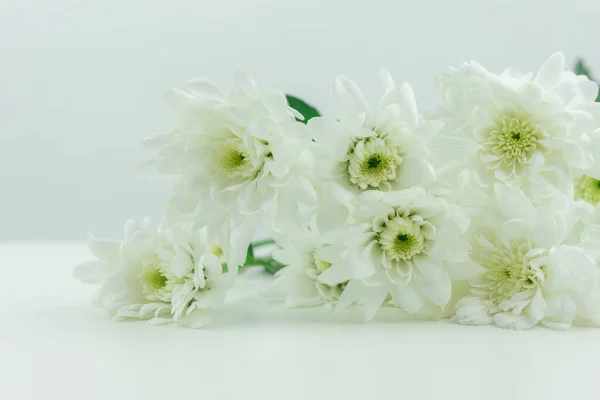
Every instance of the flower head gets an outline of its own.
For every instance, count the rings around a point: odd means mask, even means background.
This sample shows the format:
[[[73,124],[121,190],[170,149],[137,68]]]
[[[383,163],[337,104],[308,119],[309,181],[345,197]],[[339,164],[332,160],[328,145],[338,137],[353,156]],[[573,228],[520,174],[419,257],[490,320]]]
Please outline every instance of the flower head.
[[[165,134],[151,136],[146,143],[159,146],[158,156],[149,163],[159,172],[176,176],[179,182],[171,200],[171,215],[191,214],[200,226],[206,226],[210,237],[219,237],[230,268],[235,268],[243,262],[246,250],[259,225],[266,224],[279,232],[303,226],[303,210],[312,207],[315,196],[309,177],[312,171],[311,138],[304,130],[304,125],[295,122],[293,111],[288,107],[284,94],[274,90],[261,91],[250,74],[237,73],[230,89],[224,93],[208,80],[198,78],[189,83],[189,91],[169,91],[167,98],[182,116],[178,127]]]
[[[327,239],[320,233],[314,222],[309,229],[283,235],[277,242],[282,248],[274,253],[275,259],[288,266],[278,272],[276,284],[281,290],[286,298],[287,307],[308,307],[320,305],[330,308],[337,304],[347,282],[328,284],[321,281],[320,276],[332,267],[333,263],[342,258],[338,255],[343,252],[344,247],[327,243]]]
[[[315,149],[322,181],[336,183],[355,193],[373,189],[386,191],[406,188],[427,183],[435,179],[435,174],[428,160],[429,152],[427,145],[435,133],[442,127],[438,121],[423,121],[418,112],[412,88],[407,82],[398,89],[387,70],[382,69],[380,75],[385,92],[376,110],[371,110],[359,88],[349,78],[339,77],[332,89],[332,93],[339,109],[339,115],[334,118],[315,118],[309,121],[308,128],[315,138],[317,145]]]
[[[183,226],[156,227],[149,218],[139,226],[130,220],[126,225],[123,243],[97,239],[90,236],[88,241],[91,250],[98,260],[77,266],[74,275],[84,282],[101,284],[98,303],[109,310],[116,319],[147,319],[152,323],[177,322],[194,327],[202,326],[210,320],[209,309],[222,306],[226,290],[233,284],[232,275],[223,275],[221,261],[211,252],[204,232],[191,230]]]
[[[336,262],[319,277],[320,281],[330,285],[348,282],[337,306],[343,308],[353,303],[363,304],[366,318],[371,318],[385,301],[392,305],[398,306],[410,313],[418,313],[429,316],[439,316],[450,299],[452,271],[467,258],[466,249],[459,238],[468,225],[468,220],[442,199],[433,196],[420,187],[391,192],[369,191],[359,195],[356,208],[352,213],[352,222],[346,226],[325,236],[330,244],[344,246],[344,250],[335,252],[344,260]]]
[[[482,268],[482,272],[471,280],[471,293],[458,302],[454,320],[463,324],[495,324],[504,328],[527,329],[539,323],[554,328],[567,328],[579,319],[598,322],[600,314],[600,270],[591,254],[579,243],[573,243],[569,240],[576,221],[571,201],[565,194],[544,206],[535,207],[519,188],[500,185],[495,185],[497,207],[490,209],[486,220],[477,220],[474,237],[470,251],[472,261]]]
[[[437,81],[440,106],[434,115],[445,123],[444,128],[431,146],[433,150],[432,162],[444,171],[443,180],[458,180],[468,176],[471,185],[477,188],[482,187],[490,191],[495,183],[506,183],[519,186],[531,197],[542,197],[567,191],[572,180],[586,171],[593,175],[600,174],[600,169],[595,166],[591,142],[598,134],[598,105],[594,103],[598,89],[596,84],[583,77],[564,70],[564,55],[557,53],[549,58],[536,74],[519,75],[510,70],[496,76],[475,62],[465,63],[440,76]]]

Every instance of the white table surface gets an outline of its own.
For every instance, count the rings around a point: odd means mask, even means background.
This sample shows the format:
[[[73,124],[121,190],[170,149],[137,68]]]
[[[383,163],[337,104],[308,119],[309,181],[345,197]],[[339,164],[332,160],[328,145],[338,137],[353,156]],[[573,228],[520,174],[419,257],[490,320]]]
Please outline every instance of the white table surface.
[[[394,399],[553,400],[600,400],[600,330],[581,329],[559,332],[541,328],[523,332],[507,331],[492,327],[463,327],[444,322],[394,322],[384,318],[366,325],[338,319],[333,321],[323,310],[286,310],[281,306],[266,303],[253,293],[265,284],[259,271],[246,277],[218,322],[207,329],[195,330],[171,326],[152,327],[142,322],[115,323],[88,302],[95,288],[80,283],[70,276],[73,265],[91,258],[83,243],[4,243],[0,247],[0,400],[27,399],[196,399],[209,400],[231,399],[292,400]]]

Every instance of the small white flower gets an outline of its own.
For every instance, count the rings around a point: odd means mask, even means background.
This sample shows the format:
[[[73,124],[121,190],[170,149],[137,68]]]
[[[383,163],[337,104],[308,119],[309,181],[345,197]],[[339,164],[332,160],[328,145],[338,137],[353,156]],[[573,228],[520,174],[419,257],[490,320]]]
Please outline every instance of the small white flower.
[[[597,140],[599,123],[598,106],[594,101],[598,91],[597,85],[586,78],[564,70],[564,56],[559,52],[549,58],[536,74],[518,75],[509,70],[497,76],[474,62],[465,63],[440,76],[437,81],[440,105],[435,116],[444,122],[444,128],[433,144],[432,162],[444,171],[443,179],[465,179],[476,188],[483,187],[490,191],[495,183],[507,183],[520,186],[531,197],[536,198],[567,191],[573,179],[584,173],[599,177],[600,167],[594,167],[592,140]]]
[[[327,243],[345,246],[342,251],[338,250],[334,254],[316,253],[333,265],[319,276],[319,281],[331,285],[348,282],[337,306],[342,309],[353,303],[363,304],[366,319],[370,319],[388,298],[390,304],[401,307],[409,313],[418,313],[432,317],[440,316],[450,298],[451,290],[451,274],[466,260],[467,254],[460,235],[468,228],[468,219],[458,213],[442,199],[434,197],[421,188],[415,188],[392,192],[370,191],[362,193],[358,198],[356,209],[352,211],[352,222],[338,231],[326,236]],[[331,254],[342,260],[332,259]]]
[[[286,298],[286,306],[291,307],[308,307],[322,305],[329,308],[337,304],[347,282],[342,282],[330,285],[320,281],[319,277],[332,266],[331,254],[343,252],[345,246],[329,244],[319,231],[315,222],[310,228],[294,233],[289,233],[277,241],[281,248],[274,253],[274,259],[288,266],[278,272],[276,276],[276,286],[282,290]],[[330,261],[323,260],[324,255]]]
[[[471,281],[471,294],[458,302],[454,321],[464,324],[495,324],[504,328],[527,329],[539,323],[554,328],[569,328],[574,322],[598,323],[600,314],[600,270],[591,254],[577,243],[570,244],[568,239],[576,221],[571,201],[566,195],[558,197],[544,207],[535,207],[519,188],[501,185],[495,185],[497,208],[491,203],[487,214],[475,228],[475,235],[470,252],[472,261],[484,269],[482,273]]]
[[[312,172],[311,136],[306,133],[304,125],[296,122],[283,94],[274,90],[260,91],[251,74],[237,73],[230,89],[223,92],[207,79],[196,79],[190,82],[188,92],[173,90],[168,93],[167,99],[181,115],[181,123],[177,128],[165,134],[151,136],[146,143],[159,146],[159,154],[152,163],[159,172],[174,175],[179,181],[171,202],[171,214],[189,213],[202,226],[206,226],[210,237],[218,237],[230,267],[235,268],[243,263],[247,248],[259,225],[268,225],[280,232],[303,226],[303,212],[312,206],[315,200],[315,193],[309,178]]]
[[[412,87],[406,82],[398,90],[388,71],[381,68],[380,75],[385,92],[376,110],[371,110],[359,88],[347,77],[339,77],[332,88],[332,93],[340,111],[336,118],[313,118],[307,125],[317,143],[316,150],[319,172],[319,177],[322,181],[337,183],[356,193],[371,189],[387,191],[401,189],[425,184],[435,179],[434,171],[428,161],[429,151],[427,144],[441,127],[441,123],[434,121],[423,121],[418,112]]]
[[[139,319],[148,319],[150,323],[178,322],[186,326],[198,327],[207,323],[210,319],[209,310],[222,306],[226,290],[232,285],[234,276],[230,274],[223,274],[221,261],[211,250],[206,239],[205,232],[190,230],[180,226],[156,227],[150,219],[145,219],[140,227],[132,221],[127,222],[125,229],[125,238],[122,243],[97,239],[90,235],[88,241],[92,253],[98,260],[77,266],[73,274],[85,283],[94,283],[102,285],[98,296],[99,304],[109,310],[116,319],[132,318]]]

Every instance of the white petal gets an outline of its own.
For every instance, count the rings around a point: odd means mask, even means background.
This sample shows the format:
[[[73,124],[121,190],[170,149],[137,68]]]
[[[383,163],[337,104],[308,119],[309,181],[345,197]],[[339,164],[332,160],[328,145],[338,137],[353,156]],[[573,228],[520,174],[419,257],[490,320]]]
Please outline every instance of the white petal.
[[[406,311],[411,314],[413,314],[417,312],[424,306],[424,302],[422,298],[412,287],[408,286],[400,285],[396,285],[391,293],[394,302],[402,307]]]
[[[93,284],[100,283],[106,280],[116,269],[116,267],[101,261],[91,261],[79,265],[75,267],[73,272],[73,276],[79,280],[84,283]]]
[[[419,116],[413,89],[408,83],[403,83],[400,89],[399,97],[399,103],[402,107],[403,119],[409,122],[410,126],[415,126],[418,122]]]
[[[383,287],[370,287],[363,308],[364,316],[366,321],[368,321],[374,317],[377,312],[381,307],[382,304],[389,292]]]
[[[494,184],[494,190],[498,203],[506,217],[511,218],[520,218],[526,221],[531,219],[531,217],[535,215],[535,210],[531,202],[523,192],[522,190],[515,186],[498,184]]]
[[[189,82],[188,86],[191,92],[196,95],[204,97],[216,99],[223,100],[223,95],[220,90],[215,83],[205,78],[195,78]]]
[[[549,88],[557,84],[564,70],[565,66],[565,58],[563,53],[558,52],[551,55],[544,63],[535,77],[535,81],[543,87]]]
[[[165,102],[169,105],[176,111],[181,113],[186,111],[189,107],[192,96],[190,94],[177,89],[170,89],[163,91],[163,98]]]
[[[371,114],[370,108],[359,87],[351,80],[342,76],[336,79],[333,92],[332,93],[343,107],[349,111],[355,113],[367,112]]]
[[[359,280],[350,280],[343,291],[335,310],[337,312],[341,311],[347,308],[359,299],[364,288],[364,284]]]

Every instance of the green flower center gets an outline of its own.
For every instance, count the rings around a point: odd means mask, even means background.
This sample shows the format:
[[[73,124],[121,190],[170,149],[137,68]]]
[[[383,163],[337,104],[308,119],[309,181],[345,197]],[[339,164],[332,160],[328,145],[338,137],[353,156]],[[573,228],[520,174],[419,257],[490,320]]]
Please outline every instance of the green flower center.
[[[379,154],[374,154],[369,157],[366,162],[363,168],[369,170],[373,170],[380,166],[382,162],[382,158],[384,158]]]
[[[397,169],[402,160],[398,153],[397,148],[387,145],[383,139],[379,138],[366,138],[358,141],[349,153],[348,170],[350,181],[364,190],[370,187],[378,188],[385,183],[394,180],[396,176]]]
[[[226,172],[230,172],[237,171],[243,168],[247,161],[247,156],[241,151],[230,146],[228,146],[223,152],[221,158],[221,166]]]
[[[539,140],[543,138],[543,134],[538,128],[536,124],[528,117],[513,115],[506,115],[496,119],[493,126],[487,133],[482,144],[482,158],[491,170],[499,168],[505,169],[510,173],[514,173],[530,161],[533,155],[540,146]]]
[[[316,254],[321,246],[313,251],[312,255],[314,270],[308,268],[307,272],[308,276],[315,280],[315,282],[317,289],[321,295],[328,299],[339,299],[346,286],[348,283],[348,281],[342,282],[338,284],[334,285],[330,285],[319,282],[316,278],[331,267],[332,264],[319,258]]]
[[[515,294],[533,289],[543,284],[545,279],[543,271],[543,267],[533,267],[530,262],[542,255],[526,256],[530,249],[529,245],[525,242],[513,241],[507,247],[502,241],[497,240],[495,244],[495,248],[486,248],[485,251],[478,252],[472,256],[473,260],[480,265],[487,269],[485,276],[489,291],[489,298],[495,306],[503,301],[511,299]]]
[[[316,249],[312,254],[313,259],[313,263],[315,267],[317,275],[317,276],[322,274],[324,272],[331,267],[332,264],[317,257],[316,254]]]
[[[149,266],[144,268],[140,274],[143,292],[147,295],[154,296],[158,294],[158,292],[166,286],[168,280],[167,278],[158,267],[159,266]]]
[[[585,175],[574,180],[574,196],[575,200],[583,200],[593,205],[597,205],[600,201],[600,180]]]
[[[425,237],[419,225],[415,222],[406,217],[397,216],[389,221],[379,235],[378,241],[382,249],[386,254],[389,259],[397,261],[406,261],[411,259],[416,255],[421,253],[425,247]]]

